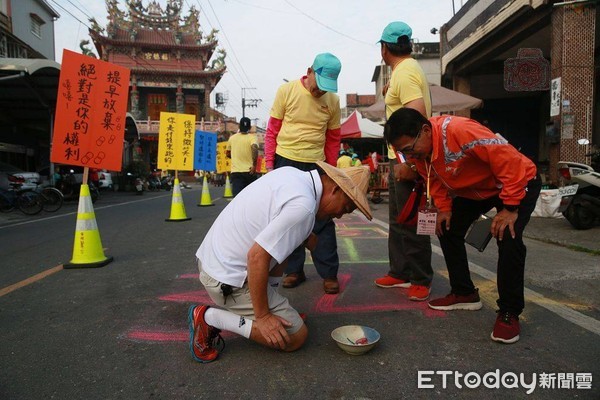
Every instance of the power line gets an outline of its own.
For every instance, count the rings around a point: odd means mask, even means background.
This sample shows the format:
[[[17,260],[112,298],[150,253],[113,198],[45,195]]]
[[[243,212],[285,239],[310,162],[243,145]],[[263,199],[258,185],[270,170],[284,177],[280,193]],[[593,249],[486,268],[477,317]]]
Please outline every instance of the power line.
[[[62,9],[70,15],[76,20],[78,21],[89,29],[91,29],[86,23],[82,21],[68,10],[65,8],[55,0],[49,0],[51,1],[56,5]]]
[[[241,75],[232,58],[232,63],[227,66],[231,66],[230,72],[233,79],[240,88],[248,85],[244,81],[242,74]],[[213,25],[208,17],[208,14],[204,10],[198,0],[196,0],[196,4],[197,3],[202,15],[204,16],[207,22],[211,29],[216,29],[214,25]],[[241,84],[236,76],[237,74],[242,82]],[[213,8],[213,13],[216,18],[216,14]],[[229,46],[232,48],[231,43],[228,41]],[[189,8],[190,7],[189,3],[185,0]],[[233,50],[232,50],[232,54],[236,55]],[[223,86],[225,84],[219,83]],[[223,32],[224,36],[225,34],[224,30]],[[221,25],[221,30],[223,30],[222,27]],[[228,88],[225,89],[229,90]]]
[[[315,18],[301,10],[301,9],[297,7],[288,0],[285,0],[286,3],[292,7],[305,16],[310,19],[329,30],[340,35],[357,42],[371,46],[373,46],[373,44],[352,37],[329,26],[321,22]]]
[[[229,45],[231,49],[231,51],[236,61],[239,65],[242,71],[248,82],[249,86],[252,86],[250,79],[243,68],[242,64],[240,63],[238,58],[233,47],[233,46],[229,40],[227,35],[214,9],[210,0],[207,0],[210,7],[215,17],[223,35],[225,39]]]
[[[70,4],[83,14],[89,19],[91,18],[90,15],[81,9],[70,0],[67,0]]]
[[[282,10],[278,10],[261,6],[256,5],[243,2],[239,0],[233,0],[236,1],[238,3],[254,8],[261,9],[274,12],[286,14],[290,15],[291,14],[296,14],[298,13],[293,13]]]

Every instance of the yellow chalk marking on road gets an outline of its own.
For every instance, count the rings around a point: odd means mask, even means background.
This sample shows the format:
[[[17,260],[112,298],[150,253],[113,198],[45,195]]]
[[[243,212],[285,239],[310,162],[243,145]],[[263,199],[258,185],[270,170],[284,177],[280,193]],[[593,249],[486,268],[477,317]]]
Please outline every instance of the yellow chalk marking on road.
[[[62,264],[32,276],[26,279],[14,284],[4,288],[0,290],[0,297],[10,293],[13,291],[26,286],[33,283],[45,278],[46,277],[64,269]]]

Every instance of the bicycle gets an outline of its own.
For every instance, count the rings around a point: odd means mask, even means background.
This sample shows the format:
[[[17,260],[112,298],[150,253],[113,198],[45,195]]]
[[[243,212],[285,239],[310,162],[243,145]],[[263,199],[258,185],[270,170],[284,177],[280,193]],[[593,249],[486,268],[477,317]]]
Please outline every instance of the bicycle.
[[[54,187],[50,186],[45,187],[41,187],[38,185],[34,191],[41,195],[43,202],[43,210],[49,212],[55,212],[62,207],[64,198],[62,192]]]
[[[0,189],[0,212],[9,212],[18,207],[24,214],[33,215],[40,213],[43,208],[43,197],[38,193],[31,190],[20,191],[15,188],[12,190]]]

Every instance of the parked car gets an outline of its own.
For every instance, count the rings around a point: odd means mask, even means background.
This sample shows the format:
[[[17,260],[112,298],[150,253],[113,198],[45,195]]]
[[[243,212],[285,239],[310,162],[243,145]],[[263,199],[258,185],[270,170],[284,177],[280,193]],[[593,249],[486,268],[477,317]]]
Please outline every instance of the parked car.
[[[105,170],[103,170],[98,172],[99,182],[99,188],[113,189],[113,184],[112,177],[111,173]]]
[[[22,184],[21,187],[23,189],[34,189],[37,185],[40,180],[40,175],[36,172],[28,172],[21,169],[12,165],[0,161],[0,188],[5,189],[10,189],[11,187],[10,183],[16,180]]]

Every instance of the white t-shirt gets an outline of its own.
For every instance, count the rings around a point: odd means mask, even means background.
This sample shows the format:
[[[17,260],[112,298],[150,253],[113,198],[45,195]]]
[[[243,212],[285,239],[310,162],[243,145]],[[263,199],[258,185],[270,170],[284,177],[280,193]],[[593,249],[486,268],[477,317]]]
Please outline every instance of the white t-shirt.
[[[282,262],[309,236],[313,228],[318,207],[323,190],[321,180],[316,170],[305,172],[292,167],[282,167],[266,174],[241,191],[227,206],[216,219],[196,253],[201,262],[203,270],[214,279],[235,287],[242,287],[247,277],[247,253],[255,242],[264,248],[273,258],[269,269]]]

